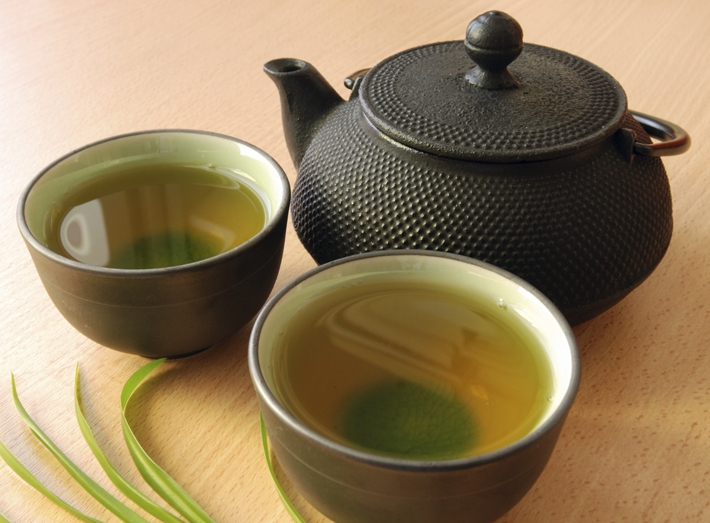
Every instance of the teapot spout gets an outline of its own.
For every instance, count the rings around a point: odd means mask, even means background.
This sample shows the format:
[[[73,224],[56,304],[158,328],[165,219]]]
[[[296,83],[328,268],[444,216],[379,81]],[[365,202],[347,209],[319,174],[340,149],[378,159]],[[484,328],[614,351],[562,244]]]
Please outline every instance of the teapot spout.
[[[335,107],[344,101],[318,71],[310,64],[301,60],[288,58],[283,58],[270,61],[264,65],[264,70],[276,84],[280,94],[282,109],[282,115],[285,138],[294,165],[298,168],[312,137],[324,118],[328,116]]]

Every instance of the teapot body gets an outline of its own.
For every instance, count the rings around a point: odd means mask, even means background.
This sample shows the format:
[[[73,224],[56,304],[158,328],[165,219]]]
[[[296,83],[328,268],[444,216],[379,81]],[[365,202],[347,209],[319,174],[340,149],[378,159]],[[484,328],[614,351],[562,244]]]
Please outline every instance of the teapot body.
[[[492,11],[475,18],[467,27],[465,40],[435,43],[405,50],[345,80],[353,95],[344,102],[314,67],[299,59],[277,59],[264,65],[280,91],[285,135],[298,175],[292,194],[292,218],[299,239],[318,263],[376,250],[417,249],[444,251],[485,261],[520,276],[548,296],[573,325],[583,322],[611,307],[644,281],[659,264],[670,243],[673,226],[671,191],[660,156],[681,154],[691,146],[688,134],[673,123],[629,111],[625,91],[611,75],[584,59],[556,49],[524,43],[521,25],[506,13]]]
[[[402,145],[381,133],[368,120],[355,96],[335,107],[314,133],[300,162],[292,197],[292,219],[300,241],[319,264],[354,254],[385,249],[428,249],[460,254],[497,265],[525,279],[549,297],[573,325],[586,321],[618,302],[650,275],[667,251],[673,227],[670,185],[660,158],[626,153],[622,132],[573,155],[548,160],[510,163],[472,162],[437,156]],[[630,112],[625,114],[621,128],[635,132],[638,142],[650,143],[650,138]]]

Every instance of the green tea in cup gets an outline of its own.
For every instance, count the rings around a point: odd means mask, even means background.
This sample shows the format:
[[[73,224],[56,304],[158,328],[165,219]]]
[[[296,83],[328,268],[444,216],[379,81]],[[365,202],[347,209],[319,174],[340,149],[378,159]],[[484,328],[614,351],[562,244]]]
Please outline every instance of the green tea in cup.
[[[519,440],[538,424],[554,391],[554,384],[548,355],[533,334],[507,318],[504,309],[490,311],[463,292],[453,293],[425,280],[402,277],[401,281],[347,287],[337,293],[320,295],[294,314],[283,327],[280,341],[283,345],[276,372],[280,377],[277,390],[292,413],[313,429],[331,439],[363,450],[409,459],[455,459],[489,452]]]
[[[391,457],[420,460],[460,459],[490,452],[518,441],[531,432],[545,417],[556,388],[550,359],[544,346],[515,311],[507,309],[505,303],[494,302],[437,275],[435,279],[416,272],[403,272],[380,282],[376,277],[341,285],[335,290],[315,294],[283,319],[272,355],[275,391],[287,409],[305,425],[331,440],[356,449]]]
[[[225,252],[240,245],[255,235],[264,227],[268,200],[257,185],[235,171],[210,165],[151,163],[116,170],[90,179],[67,192],[45,215],[44,234],[49,248],[62,256],[92,265],[123,269],[146,269],[175,266],[196,262]]]

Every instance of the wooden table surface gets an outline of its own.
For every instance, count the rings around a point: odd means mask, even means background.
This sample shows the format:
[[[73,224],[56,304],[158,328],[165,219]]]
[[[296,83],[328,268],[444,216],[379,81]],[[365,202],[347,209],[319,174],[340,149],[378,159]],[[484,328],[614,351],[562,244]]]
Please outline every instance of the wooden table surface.
[[[425,43],[463,38],[466,25],[477,15],[494,8],[509,12],[523,25],[526,41],[563,49],[594,62],[615,76],[626,90],[631,108],[676,122],[690,132],[694,144],[686,155],[664,159],[673,192],[675,228],[670,248],[657,270],[631,295],[606,313],[574,329],[581,350],[583,369],[579,393],[549,465],[531,492],[501,521],[508,522],[710,522],[710,268],[708,250],[710,235],[710,66],[710,3],[705,0],[536,0],[483,0],[362,0],[347,2],[304,0],[120,0],[3,0],[0,4],[0,244],[0,439],[53,491],[83,511],[105,522],[118,521],[75,483],[23,425],[11,402],[10,373],[14,373],[24,406],[51,438],[89,474],[115,493],[84,443],[74,416],[72,390],[75,366],[81,366],[85,413],[109,459],[132,481],[144,488],[121,436],[119,396],[124,381],[147,360],[106,349],[80,335],[61,317],[46,295],[15,224],[16,205],[23,187],[48,163],[76,147],[115,134],[155,128],[187,128],[213,131],[245,139],[270,153],[285,169],[293,185],[296,175],[284,142],[277,91],[261,68],[271,58],[290,56],[310,61],[346,96],[341,79],[399,51]],[[257,406],[245,359],[250,326],[195,357],[166,363],[140,392],[128,412],[138,438],[153,459],[171,474],[217,522],[290,522],[271,482],[261,449]],[[74,517],[47,501],[0,462],[0,512],[13,522],[75,521]],[[275,290],[315,265],[289,225],[284,259]],[[328,521],[288,488],[308,522]]]

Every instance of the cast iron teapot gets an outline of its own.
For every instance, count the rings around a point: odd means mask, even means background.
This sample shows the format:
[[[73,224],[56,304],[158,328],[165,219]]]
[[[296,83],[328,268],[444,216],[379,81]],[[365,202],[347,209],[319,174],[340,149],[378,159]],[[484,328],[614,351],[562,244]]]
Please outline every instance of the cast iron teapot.
[[[588,61],[559,50],[523,42],[521,25],[503,12],[491,11],[476,18],[468,27],[465,41],[436,43],[405,51],[345,80],[352,93],[348,101],[343,100],[310,63],[294,59],[274,59],[263,67],[280,89],[286,140],[298,174],[292,194],[292,218],[300,241],[319,264],[353,254],[382,249],[431,249],[461,254],[497,265],[527,280],[548,296],[574,325],[590,319],[618,302],[648,277],[664,256],[672,236],[672,204],[668,178],[659,156],[684,153],[691,144],[687,133],[670,122],[628,111],[625,92],[614,78]]]

